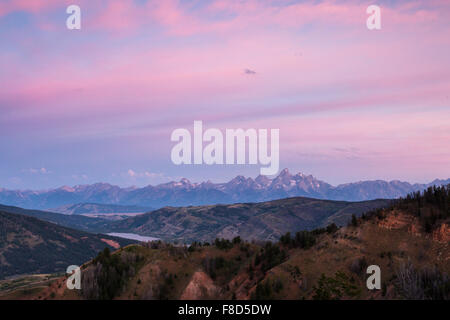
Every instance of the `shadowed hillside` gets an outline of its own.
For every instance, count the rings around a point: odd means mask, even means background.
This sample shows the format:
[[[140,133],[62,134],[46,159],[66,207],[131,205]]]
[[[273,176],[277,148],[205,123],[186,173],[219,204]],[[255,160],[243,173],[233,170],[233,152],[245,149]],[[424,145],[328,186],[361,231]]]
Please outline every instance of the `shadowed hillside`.
[[[141,215],[122,220],[110,225],[109,228],[117,232],[130,232],[171,241],[175,240],[188,243],[192,241],[211,241],[217,237],[231,239],[237,235],[246,240],[266,240],[277,241],[281,235],[289,231],[304,230],[309,230],[333,223],[340,225],[346,224],[353,215],[359,216],[363,213],[373,209],[387,206],[391,200],[376,200],[359,202],[332,201],[298,197],[259,203],[248,203],[191,207],[167,207]]]
[[[32,210],[11,206],[0,205],[0,211],[11,213],[24,215],[36,218],[66,227],[84,231],[91,232],[95,233],[104,231],[105,233],[108,229],[110,222],[104,219],[98,218],[88,217],[80,215],[68,215],[64,214],[38,210]]]
[[[308,229],[312,229],[334,223],[338,225],[344,225],[349,221],[352,215],[358,216],[370,210],[387,206],[391,202],[385,199],[358,202],[332,201],[298,197],[259,203],[249,203],[226,205],[218,205],[191,207],[166,207],[147,213],[115,221],[77,215],[69,215],[45,211],[32,210],[0,205],[0,210],[26,215],[67,227],[94,233],[110,233],[114,232],[135,233],[144,236],[149,236],[171,241],[186,243],[203,240],[212,240],[217,237],[221,237],[230,239],[238,235],[247,240],[267,240],[276,241],[284,232]]]
[[[142,213],[147,212],[153,209],[149,207],[131,206],[116,205],[108,204],[86,203],[79,203],[77,204],[71,204],[51,209],[49,211],[60,213],[68,215],[95,214],[109,214],[116,213],[114,214],[135,213]]]
[[[108,247],[116,249],[123,245],[134,243],[131,241],[105,235],[97,235],[62,227],[58,225],[23,215],[0,211],[0,279],[5,277],[19,274],[64,272],[69,265],[79,265],[92,258],[103,248]]]

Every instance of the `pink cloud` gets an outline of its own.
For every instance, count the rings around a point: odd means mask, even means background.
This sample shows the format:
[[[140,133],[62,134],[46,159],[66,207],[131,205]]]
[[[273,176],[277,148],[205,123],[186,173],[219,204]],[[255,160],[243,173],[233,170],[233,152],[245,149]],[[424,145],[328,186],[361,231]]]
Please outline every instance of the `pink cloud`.
[[[190,4],[175,0],[158,1],[152,0],[140,5],[132,0],[114,0],[103,3],[87,0],[78,0],[77,4],[81,6],[87,20],[84,25],[94,30],[108,30],[120,33],[129,30],[137,30],[141,27],[152,23],[164,27],[169,34],[181,36],[200,34],[220,34],[245,30],[257,30],[263,28],[276,28],[280,27],[291,28],[313,24],[318,28],[358,26],[364,27],[364,23],[367,16],[365,12],[367,5],[360,2],[351,0],[342,2],[337,2],[333,0],[315,1],[307,1],[299,3],[263,1],[250,0],[246,1],[232,1],[216,0],[192,10]],[[424,26],[437,23],[445,23],[450,11],[450,2],[442,0],[432,1],[414,1],[400,2],[392,6],[382,4],[382,11],[383,23],[386,28],[399,27],[410,27],[418,24]],[[23,0],[8,0],[0,3],[0,17],[9,13],[17,11],[25,11],[37,15],[58,9],[63,9],[74,1],[66,0],[35,0],[31,1]]]
[[[60,7],[66,6],[72,1],[66,0],[35,0],[31,1],[27,0],[3,0],[0,4],[0,17],[13,12],[20,11],[31,12],[29,13],[37,14]]]

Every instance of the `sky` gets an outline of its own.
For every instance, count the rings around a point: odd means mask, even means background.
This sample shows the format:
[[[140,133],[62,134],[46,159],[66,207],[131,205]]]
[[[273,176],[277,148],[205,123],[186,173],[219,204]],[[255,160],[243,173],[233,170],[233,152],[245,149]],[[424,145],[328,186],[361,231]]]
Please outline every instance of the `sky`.
[[[260,165],[174,165],[170,156],[174,144],[170,139],[172,131],[181,127],[192,131],[194,120],[202,120],[204,128],[280,129],[280,169],[287,167],[292,173],[303,172],[333,184],[375,179],[429,182],[434,178],[450,178],[450,2],[446,0],[406,1],[307,0],[303,1],[266,0],[254,1],[212,0],[166,1],[136,0],[1,0],[0,6],[0,187],[11,189],[43,189],[61,186],[106,182],[123,186],[157,184],[184,177],[194,181],[224,182],[239,174],[254,177],[259,174]],[[68,30],[66,7],[76,3],[81,9],[81,30]],[[368,30],[366,7],[376,3],[381,9],[381,30]]]

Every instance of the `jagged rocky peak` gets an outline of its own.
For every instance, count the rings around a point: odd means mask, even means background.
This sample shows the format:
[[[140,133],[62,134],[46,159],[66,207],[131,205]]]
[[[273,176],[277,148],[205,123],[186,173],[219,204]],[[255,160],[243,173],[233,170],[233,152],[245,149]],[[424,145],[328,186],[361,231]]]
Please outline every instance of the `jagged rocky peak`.
[[[273,179],[273,183],[276,184],[281,184],[279,183],[286,184],[290,184],[291,179],[292,181],[292,176],[287,168],[284,168],[277,177]]]
[[[69,192],[74,192],[75,190],[75,189],[69,186],[65,185],[57,189],[59,190]]]
[[[191,184],[190,180],[186,179],[188,178],[183,178],[180,180],[180,184],[181,183],[185,185],[190,185]]]
[[[261,185],[266,186],[270,184],[272,180],[270,179],[266,176],[262,175],[258,175],[255,179],[255,182]]]
[[[235,184],[242,183],[246,182],[247,179],[243,176],[242,175],[238,175],[229,182],[231,184]]]
[[[77,192],[82,192],[87,190],[92,191],[99,191],[106,190],[116,187],[114,188],[119,188],[119,187],[111,185],[112,184],[99,182],[98,183],[90,184],[77,185],[74,187],[72,189]]]

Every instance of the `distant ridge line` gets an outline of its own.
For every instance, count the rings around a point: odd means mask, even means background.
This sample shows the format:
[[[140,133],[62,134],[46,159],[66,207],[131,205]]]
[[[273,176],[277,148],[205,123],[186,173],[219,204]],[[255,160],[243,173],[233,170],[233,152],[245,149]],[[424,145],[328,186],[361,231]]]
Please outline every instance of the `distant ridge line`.
[[[124,188],[106,183],[97,183],[89,185],[79,185],[72,187],[64,186],[59,188],[39,191],[25,190],[14,190],[0,189],[0,203],[32,209],[49,209],[65,206],[91,203],[101,205],[114,205],[158,208],[171,206],[207,205],[221,203],[226,204],[248,202],[259,202],[299,196],[330,200],[361,201],[377,199],[391,199],[405,196],[409,193],[425,189],[433,185],[445,185],[450,184],[450,179],[442,180],[436,179],[429,183],[424,184],[404,182],[397,180],[388,181],[380,180],[361,181],[334,186],[312,176],[301,173],[291,174],[288,169],[284,169],[273,179],[259,175],[255,179],[239,175],[225,183],[213,183],[209,181],[197,183],[193,183],[184,177],[179,181],[173,181],[153,186],[149,185],[141,188],[135,187]]]

